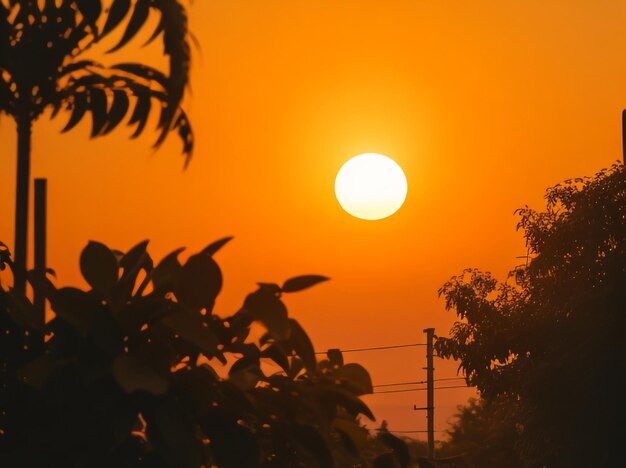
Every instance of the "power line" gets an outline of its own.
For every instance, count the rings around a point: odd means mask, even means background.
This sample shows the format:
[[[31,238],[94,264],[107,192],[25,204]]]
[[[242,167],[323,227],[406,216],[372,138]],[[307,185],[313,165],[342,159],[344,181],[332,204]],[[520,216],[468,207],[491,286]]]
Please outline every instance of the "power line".
[[[428,382],[424,380],[422,381],[403,382],[399,383],[392,383],[373,385],[374,388],[385,387],[401,386],[405,385],[424,384]],[[438,381],[463,380],[466,378],[462,377],[455,377],[453,378],[444,378],[434,379],[435,382]]]
[[[390,430],[389,432],[402,434],[419,433],[426,433],[430,431],[425,430],[421,430],[403,431],[396,431]]]
[[[425,430],[418,430],[402,431],[388,430],[389,432],[394,433],[402,434],[419,433],[426,433],[429,431]],[[435,432],[445,432],[448,430],[435,430]]]
[[[388,390],[373,392],[373,394],[398,393],[409,392],[421,391],[425,391],[428,389],[426,388],[417,388],[415,389],[402,389]],[[434,390],[446,389],[463,388],[472,388],[471,386],[463,385],[458,385],[456,386],[451,386],[435,387]]]
[[[398,386],[407,385],[424,384],[428,382],[424,380],[422,381],[405,382],[399,383],[391,383],[385,384],[373,385],[374,388]]]
[[[442,378],[434,379],[434,381],[442,381],[459,380],[465,380],[465,377],[450,377],[446,378]]]
[[[426,346],[426,343],[409,343],[411,344],[394,345],[386,346],[370,347],[350,349],[344,349],[346,350],[337,349],[343,353],[358,352],[369,351],[382,350],[403,348],[421,346]],[[323,355],[327,354],[327,350],[323,352],[316,352],[315,354],[319,355]]]

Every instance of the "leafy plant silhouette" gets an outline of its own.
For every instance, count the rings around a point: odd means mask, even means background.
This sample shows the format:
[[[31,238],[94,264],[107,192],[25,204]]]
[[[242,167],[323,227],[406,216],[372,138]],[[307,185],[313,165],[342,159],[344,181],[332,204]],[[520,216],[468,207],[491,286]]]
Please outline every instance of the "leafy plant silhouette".
[[[45,291],[56,317],[42,327],[31,302],[17,290],[0,288],[0,457],[9,466],[183,467],[218,466],[223,467],[368,466],[361,451],[371,443],[368,431],[356,420],[360,416],[375,418],[359,396],[373,391],[369,373],[358,364],[345,364],[340,352],[333,353],[317,363],[313,344],[299,323],[289,316],[281,297],[328,280],[320,275],[294,277],[283,284],[261,283],[236,313],[223,319],[212,312],[214,303],[222,285],[222,274],[212,255],[227,242],[228,238],[215,242],[182,263],[177,259],[183,248],[172,252],[154,266],[145,241],[123,254],[91,241],[81,254],[80,268],[91,289],[61,288],[31,272],[29,279],[36,290]],[[373,466],[407,466],[408,461],[395,464],[395,446]],[[7,250],[0,249],[0,266],[14,268]],[[261,324],[267,331],[251,336],[253,323]]]
[[[193,135],[186,115],[180,106],[188,79],[190,56],[186,11],[178,0],[111,0],[104,9],[102,0],[0,0],[0,111],[15,119],[18,134],[15,237],[16,289],[24,291],[27,254],[28,210],[32,124],[48,109],[52,109],[52,117],[62,110],[71,111],[71,116],[63,131],[69,131],[89,113],[92,118],[91,137],[107,135],[121,123],[126,115],[130,115],[128,125],[137,125],[133,137],[142,133],[152,111],[161,111],[158,126],[160,132],[156,145],[160,145],[171,131],[176,130],[183,141],[183,152],[189,159],[193,148]],[[125,46],[144,26],[152,10],[159,15],[158,25],[148,42],[162,37],[164,53],[169,58],[169,71],[165,73],[142,63],[122,63],[108,67],[84,57],[85,52],[105,38],[119,26],[125,25],[121,38],[109,52],[114,52]]]
[[[623,335],[626,321],[626,170],[624,165],[616,164],[592,176],[568,180],[547,190],[545,211],[537,211],[526,207],[519,210],[519,228],[523,230],[529,250],[530,262],[513,270],[507,282],[500,283],[488,273],[472,269],[450,279],[440,290],[448,309],[454,309],[459,319],[450,330],[450,337],[437,339],[436,350],[440,356],[457,359],[470,384],[475,384],[489,403],[504,401],[515,426],[516,444],[524,466],[620,466],[623,462],[625,408],[623,404],[623,376],[626,369],[626,342]]]

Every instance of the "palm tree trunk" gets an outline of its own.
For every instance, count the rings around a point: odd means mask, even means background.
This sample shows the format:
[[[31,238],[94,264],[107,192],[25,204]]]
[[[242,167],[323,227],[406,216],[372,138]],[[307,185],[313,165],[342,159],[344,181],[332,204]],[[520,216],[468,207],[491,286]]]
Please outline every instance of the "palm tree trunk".
[[[25,293],[26,281],[28,222],[29,195],[30,181],[30,165],[31,135],[32,121],[29,119],[19,119],[17,123],[18,140],[17,151],[17,169],[16,192],[15,225],[15,272],[14,287],[17,292],[21,293]]]

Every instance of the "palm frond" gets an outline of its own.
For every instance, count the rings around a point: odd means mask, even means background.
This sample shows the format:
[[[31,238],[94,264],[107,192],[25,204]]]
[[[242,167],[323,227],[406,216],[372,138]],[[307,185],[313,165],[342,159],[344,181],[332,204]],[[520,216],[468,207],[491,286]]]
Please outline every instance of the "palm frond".
[[[186,10],[179,0],[137,0],[125,30],[120,40],[109,52],[118,50],[128,43],[144,25],[147,19],[150,9],[156,10],[159,14],[159,22],[154,32],[147,42],[151,42],[162,33],[163,37],[164,51],[169,59],[169,72],[167,76],[163,74],[151,76],[151,79],[160,80],[166,91],[167,95],[165,102],[166,106],[162,112],[159,125],[160,134],[156,144],[158,147],[165,139],[169,132],[180,128],[176,125],[180,115],[180,107],[189,78],[190,60],[190,37]],[[122,11],[130,11],[123,0],[117,0],[113,3],[120,3],[115,7]],[[143,71],[137,70],[132,72],[140,76]],[[185,139],[184,147],[191,146]]]
[[[115,52],[125,46],[139,31],[148,19],[151,3],[150,1],[139,0],[136,3],[125,30],[119,42],[114,47],[109,50],[109,53]]]
[[[158,108],[160,112],[156,145],[160,145],[170,132],[177,131],[183,142],[183,152],[189,157],[193,147],[193,137],[188,119],[180,107],[189,77],[190,53],[188,24],[184,5],[176,0],[22,0],[0,0],[0,109],[16,118],[26,118],[32,121],[39,117],[47,107],[51,107],[53,117],[65,108],[72,113],[63,131],[71,130],[89,113],[92,118],[92,137],[106,135],[119,126],[129,113],[129,124],[137,125],[132,137],[140,135],[144,130],[151,112]],[[80,58],[90,47],[119,27],[124,27],[121,37],[109,52],[119,50],[131,41],[145,26],[151,11],[158,14],[157,26],[147,42],[152,42],[161,36],[170,68],[164,72],[143,64],[135,63],[123,63],[107,68],[95,61]],[[152,106],[153,101],[159,101],[159,106]]]
[[[92,122],[91,137],[106,135],[120,125],[126,117],[130,115],[127,126],[136,126],[132,139],[143,133],[153,108],[159,108],[161,112],[157,128],[161,129],[167,124],[172,131],[177,131],[183,143],[183,151],[188,161],[192,153],[194,139],[190,123],[182,108],[177,108],[174,122],[169,124],[169,117],[166,111],[168,104],[168,95],[163,80],[163,76],[156,70],[140,64],[122,64],[110,68],[100,67],[92,61],[77,70],[85,73],[70,78],[59,98],[58,109],[64,106],[72,113],[63,131],[68,131],[75,127],[87,114],[91,114]],[[157,102],[159,106],[152,106],[153,101]],[[155,146],[161,143],[158,139]]]
[[[169,79],[164,73],[150,66],[137,63],[121,63],[110,66],[114,70],[120,70],[134,76],[136,79],[140,79],[149,82],[155,81],[164,91],[168,89]]]
[[[106,22],[101,32],[101,38],[108,34],[112,31],[121,23],[128,13],[130,9],[131,5],[131,0],[113,0],[109,10]]]

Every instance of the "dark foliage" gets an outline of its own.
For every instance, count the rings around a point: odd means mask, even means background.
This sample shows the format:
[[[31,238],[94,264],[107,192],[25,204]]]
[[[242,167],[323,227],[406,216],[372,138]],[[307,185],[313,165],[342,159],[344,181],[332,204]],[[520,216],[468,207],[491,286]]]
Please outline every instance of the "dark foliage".
[[[190,155],[193,144],[192,135],[186,116],[180,105],[188,79],[190,61],[186,13],[182,4],[177,0],[114,0],[107,2],[95,0],[1,0],[0,5],[0,111],[12,116],[19,124],[33,122],[49,107],[55,116],[61,109],[70,110],[70,118],[64,130],[70,130],[90,113],[92,121],[92,137],[108,134],[127,116],[131,116],[128,124],[136,126],[135,137],[143,131],[154,103],[161,115],[159,122],[160,136],[157,143],[161,143],[169,131],[177,130],[183,139],[185,153]],[[84,57],[87,51],[104,39],[119,26],[125,28],[121,38],[109,52],[114,52],[123,47],[143,29],[151,10],[159,15],[158,25],[149,42],[162,37],[164,52],[168,58],[169,70],[165,73],[147,65],[138,63],[121,63],[108,67]]]
[[[461,320],[453,326],[450,338],[439,338],[436,347],[441,356],[459,359],[469,382],[477,386],[486,399],[504,398],[515,403],[519,433],[517,446],[526,466],[568,467],[577,466],[622,466],[622,448],[626,442],[626,410],[622,400],[626,368],[626,341],[624,337],[626,322],[626,172],[623,165],[615,165],[591,178],[570,180],[547,191],[547,209],[541,212],[525,208],[518,211],[521,218],[519,226],[524,232],[531,260],[528,265],[516,268],[506,283],[499,283],[487,273],[469,270],[447,282],[439,292],[446,298],[447,308],[455,310]]]
[[[70,131],[86,116],[91,115],[91,137],[107,135],[127,118],[127,124],[135,127],[133,138],[142,133],[151,114],[159,112],[157,147],[161,144],[170,132],[176,131],[182,140],[187,163],[193,151],[193,133],[181,103],[189,76],[190,58],[189,35],[185,7],[177,0],[0,0],[0,114],[6,114],[15,121],[18,135],[15,234],[15,287],[20,293],[25,291],[26,277],[32,124],[48,109],[53,117],[63,110],[71,114],[63,131]],[[161,71],[142,63],[121,63],[107,67],[89,58],[87,52],[117,29],[123,29],[123,34],[109,52],[114,52],[123,47],[145,27],[152,12],[158,16],[157,26],[148,42],[161,38],[169,70]]]
[[[363,454],[366,459],[371,463],[372,468],[399,468],[412,467],[416,466],[418,456],[426,454],[427,449],[425,444],[413,439],[398,437],[388,430],[388,422],[383,420],[380,427],[376,431],[376,436],[368,439]],[[416,452],[415,447],[419,446]]]
[[[502,398],[492,400],[478,399],[470,399],[466,405],[460,405],[453,421],[447,431],[447,440],[438,445],[437,452],[439,458],[449,459],[454,457],[461,458],[469,466],[485,468],[519,468],[523,466],[515,449],[517,437],[516,417],[517,405]]]
[[[237,467],[300,467],[369,466],[362,452],[372,438],[356,418],[375,418],[359,396],[373,391],[369,373],[357,363],[345,364],[334,355],[317,363],[312,343],[298,322],[289,316],[281,297],[285,293],[310,287],[328,278],[313,275],[293,278],[283,284],[263,283],[246,298],[241,309],[226,319],[213,314],[213,304],[222,287],[222,273],[211,256],[230,239],[216,242],[181,263],[178,249],[154,266],[144,241],[125,254],[91,241],[80,256],[80,269],[91,289],[56,288],[51,281],[29,276],[35,289],[44,291],[56,316],[44,326],[37,322],[33,304],[16,290],[0,288],[0,459],[6,467],[145,467],[198,468],[202,466]],[[397,466],[408,466],[400,442],[393,440],[391,455]],[[7,249],[0,249],[0,267],[13,267]],[[262,325],[259,339],[252,338],[251,326]]]

